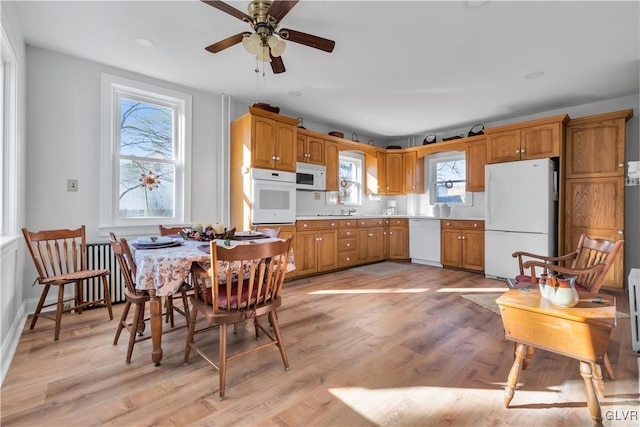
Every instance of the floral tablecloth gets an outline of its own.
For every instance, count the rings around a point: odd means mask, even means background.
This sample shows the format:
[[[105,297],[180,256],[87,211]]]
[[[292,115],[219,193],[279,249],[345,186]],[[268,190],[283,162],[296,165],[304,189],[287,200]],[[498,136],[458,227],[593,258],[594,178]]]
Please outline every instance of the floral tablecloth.
[[[197,261],[207,271],[210,267],[210,255],[200,248],[206,242],[186,240],[182,245],[165,248],[137,248],[130,243],[137,269],[136,284],[137,289],[156,289],[158,295],[163,296],[173,295],[190,275],[192,263]],[[270,238],[253,241],[231,241],[231,245],[244,244],[259,244],[281,239]],[[287,267],[287,272],[296,269],[291,255]],[[218,283],[224,283],[225,276],[219,278]],[[217,243],[222,245],[222,240]]]

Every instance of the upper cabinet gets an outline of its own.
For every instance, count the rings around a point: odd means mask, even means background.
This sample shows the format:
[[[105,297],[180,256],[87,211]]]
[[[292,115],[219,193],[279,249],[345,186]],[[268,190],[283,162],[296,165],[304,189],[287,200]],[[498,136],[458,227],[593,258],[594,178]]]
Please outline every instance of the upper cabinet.
[[[565,126],[569,119],[567,115],[562,115],[490,129],[486,130],[487,158],[487,163],[495,163],[543,158],[559,157],[564,136]]]
[[[297,133],[297,120],[256,108],[250,107],[250,112],[234,121],[232,125],[232,151],[240,147],[248,148],[242,156],[243,166],[248,167],[279,170],[292,172],[296,171],[297,151],[296,137]]]
[[[297,161],[300,162],[316,164],[321,165],[325,165],[325,141],[322,139],[307,131],[298,129],[297,134]]]
[[[625,170],[625,151],[626,123],[632,115],[632,109],[623,111],[576,119],[572,119],[567,131],[566,152],[566,178],[623,177]]]
[[[404,172],[403,167],[404,163],[403,154],[401,151],[395,150],[393,151],[388,151],[385,155],[385,166],[383,174],[386,185],[382,194],[395,195],[401,195],[404,191]]]
[[[326,178],[325,187],[326,191],[338,191],[339,179],[339,151],[336,143],[327,141],[324,145],[324,156],[326,165],[325,178]]]
[[[417,153],[415,152],[403,152],[403,158],[404,162],[403,169],[403,173],[405,178],[404,187],[404,192],[408,194],[411,193],[424,193],[425,189],[424,178],[424,162],[421,157],[420,162],[417,161]]]
[[[466,145],[465,155],[466,163],[466,191],[475,192],[483,192],[485,189],[485,166],[487,162],[487,156],[486,139],[481,139],[470,142]]]

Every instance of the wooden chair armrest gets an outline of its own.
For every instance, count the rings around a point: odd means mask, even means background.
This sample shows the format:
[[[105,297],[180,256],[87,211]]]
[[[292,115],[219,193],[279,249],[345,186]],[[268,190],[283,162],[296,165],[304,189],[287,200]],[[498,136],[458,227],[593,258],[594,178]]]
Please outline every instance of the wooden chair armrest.
[[[545,256],[522,251],[517,251],[512,254],[512,257],[517,258],[520,272],[520,275],[524,275],[524,270],[529,267],[524,265],[527,261],[523,261],[523,257],[533,258],[539,260],[541,260],[548,264],[555,262],[563,261],[575,258],[577,256],[577,252],[572,252],[568,254],[560,256]]]
[[[578,276],[599,273],[605,268],[605,263],[600,263],[588,268],[570,268],[538,261],[533,261],[528,261],[523,264],[523,268],[531,268],[531,277],[532,283],[536,283],[536,279],[535,268],[538,267],[542,268],[547,275],[549,271],[564,274]]]

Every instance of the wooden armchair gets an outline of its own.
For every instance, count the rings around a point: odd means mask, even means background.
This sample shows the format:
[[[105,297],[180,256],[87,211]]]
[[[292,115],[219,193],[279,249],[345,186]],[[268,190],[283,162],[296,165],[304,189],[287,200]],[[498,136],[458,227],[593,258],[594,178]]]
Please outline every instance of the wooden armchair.
[[[535,284],[537,280],[536,268],[540,268],[543,274],[563,274],[576,276],[576,289],[594,293],[598,293],[603,282],[617,254],[624,244],[624,240],[613,241],[602,239],[592,239],[583,233],[580,237],[575,251],[565,255],[554,257],[543,256],[525,252],[515,252],[511,255],[518,260],[519,274],[516,278],[517,281],[527,281]],[[566,267],[555,263],[567,263],[570,262],[570,266]],[[530,269],[529,275],[524,274],[526,269]]]
[[[136,343],[151,339],[152,335],[150,333],[145,336],[146,322],[151,319],[145,316],[145,305],[150,300],[150,296],[148,292],[144,290],[137,290],[135,285],[136,265],[128,244],[125,239],[118,240],[114,233],[110,233],[111,240],[110,241],[111,247],[115,255],[123,277],[125,285],[124,291],[126,302],[114,338],[113,345],[117,345],[120,336],[123,329],[127,329],[129,333],[129,339],[126,357],[126,363],[129,364],[131,360],[133,349]],[[176,328],[163,330],[163,334],[184,328],[188,325],[183,325]],[[134,307],[134,313],[131,322],[127,320],[132,304]]]
[[[73,310],[81,314],[83,307],[103,303],[107,306],[110,319],[113,319],[111,300],[107,279],[111,271],[107,269],[87,269],[87,251],[85,226],[83,225],[75,230],[62,229],[31,232],[24,227],[22,231],[38,274],[37,282],[44,286],[29,329],[33,329],[39,317],[43,317],[55,321],[54,341],[59,339],[62,314]],[[104,297],[89,301],[84,300],[82,282],[94,278],[102,278]],[[58,286],[58,296],[56,303],[44,304],[51,286]],[[65,298],[64,291],[65,285],[75,283],[75,296]],[[46,313],[41,313],[42,309],[56,305],[55,317],[51,317]],[[65,303],[73,301],[72,305],[65,307]]]
[[[189,282],[184,282],[178,290],[183,304],[182,308],[175,305],[173,300],[173,296],[168,296],[166,300],[166,322],[171,324],[172,328],[174,325],[174,312],[178,313],[184,317],[187,324],[190,316],[188,298],[192,294],[193,288],[193,276]],[[166,227],[160,224],[158,226],[160,236],[166,236],[180,234],[180,233],[184,227],[180,226],[174,227]]]
[[[281,291],[290,252],[291,238],[287,240],[256,244],[237,245],[232,248],[219,246],[215,241],[210,242],[211,266],[208,277],[212,286],[208,289],[205,283],[209,281],[201,272],[193,275],[197,278],[195,295],[190,298],[192,309],[185,351],[184,362],[188,362],[191,348],[199,354],[219,372],[219,400],[225,400],[226,367],[228,361],[274,345],[278,347],[285,369],[290,367],[280,332],[276,310],[282,305]],[[253,318],[256,340],[260,339],[258,331],[262,331],[268,340],[232,355],[227,355],[227,326]],[[211,330],[217,330],[219,334],[218,363],[214,362],[194,340],[194,335],[206,332]],[[210,323],[196,331],[197,315],[202,313]],[[272,327],[272,333],[260,324],[258,319],[266,314]],[[218,278],[225,278],[224,283],[220,283]]]
[[[516,279],[517,282],[529,282],[533,284],[537,283],[537,268],[541,269],[541,274],[559,274],[576,276],[576,289],[597,294],[616,256],[624,244],[624,240],[613,241],[589,237],[583,232],[580,237],[575,251],[565,255],[554,257],[543,256],[521,251],[512,253],[513,257],[518,259],[519,269],[519,275]],[[612,379],[616,379],[607,354],[605,353],[604,361],[607,374]],[[529,347],[529,351],[523,363],[523,370],[529,365],[534,347]],[[568,267],[554,263],[571,263]],[[526,275],[525,270],[530,269],[530,273]]]

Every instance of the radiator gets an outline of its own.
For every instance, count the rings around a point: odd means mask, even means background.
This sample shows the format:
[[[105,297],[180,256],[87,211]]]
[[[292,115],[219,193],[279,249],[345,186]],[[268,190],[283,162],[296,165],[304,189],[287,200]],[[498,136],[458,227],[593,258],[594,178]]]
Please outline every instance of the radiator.
[[[629,302],[630,312],[632,343],[633,350],[636,352],[640,352],[640,269],[633,268],[630,272],[628,279]]]
[[[103,242],[99,243],[91,243],[87,244],[87,263],[89,269],[107,269],[111,272],[108,278],[109,288],[112,303],[116,303],[125,302],[124,290],[125,284],[116,258],[108,242]],[[104,292],[101,278],[94,278],[85,281],[83,289],[85,300],[96,300],[104,297]]]

